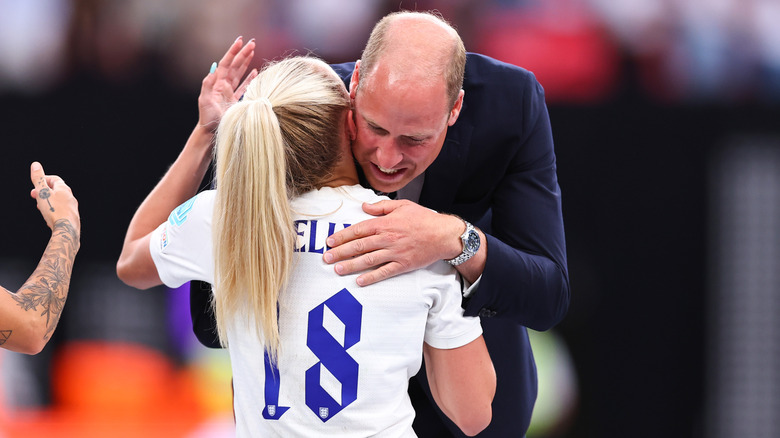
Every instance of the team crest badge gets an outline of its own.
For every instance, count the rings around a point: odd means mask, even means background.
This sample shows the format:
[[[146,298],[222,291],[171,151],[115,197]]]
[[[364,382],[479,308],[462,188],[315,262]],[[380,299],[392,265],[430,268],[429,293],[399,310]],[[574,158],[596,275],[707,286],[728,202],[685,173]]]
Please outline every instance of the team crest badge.
[[[276,412],[276,405],[267,405],[267,409],[270,416],[274,416]]]
[[[323,419],[327,419],[329,415],[329,408],[327,407],[320,407],[319,410],[319,416]]]

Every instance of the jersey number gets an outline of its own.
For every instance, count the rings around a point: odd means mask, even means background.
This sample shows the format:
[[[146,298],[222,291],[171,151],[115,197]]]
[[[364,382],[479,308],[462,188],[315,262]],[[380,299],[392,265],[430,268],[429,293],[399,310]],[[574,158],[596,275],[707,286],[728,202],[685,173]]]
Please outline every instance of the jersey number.
[[[344,288],[309,312],[307,330],[307,346],[315,355],[320,360],[307,370],[305,376],[305,401],[310,410],[324,422],[356,400],[358,381],[358,363],[347,353],[348,349],[360,341],[362,305]],[[281,385],[279,372],[266,353],[265,358],[265,407],[262,413],[265,419],[278,420],[290,407],[278,406],[279,390]],[[326,308],[336,316],[344,326],[344,335],[343,344],[331,335],[326,326]],[[324,373],[329,373],[328,379],[335,379],[340,385],[340,400],[336,400],[322,385]]]

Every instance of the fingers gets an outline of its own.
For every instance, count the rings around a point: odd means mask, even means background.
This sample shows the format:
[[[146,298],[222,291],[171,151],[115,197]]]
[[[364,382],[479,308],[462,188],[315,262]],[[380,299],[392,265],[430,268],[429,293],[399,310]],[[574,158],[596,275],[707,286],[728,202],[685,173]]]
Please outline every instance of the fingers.
[[[41,164],[36,161],[31,164],[31,180],[35,189],[33,190],[37,190],[50,187],[47,184],[47,183],[44,171]]]
[[[404,200],[384,200],[372,204],[370,203],[363,203],[363,211],[369,214],[376,216],[384,215],[389,213],[411,202]]]
[[[323,260],[329,264],[340,262],[336,267],[336,272],[342,275],[352,273],[390,261],[389,252],[382,252],[387,246],[387,242],[384,241],[381,236],[372,236],[350,241],[338,247],[330,249],[323,254]]]
[[[334,268],[336,273],[340,275],[347,275],[382,265],[390,261],[390,251],[380,250],[364,253],[363,255],[340,262]]]
[[[376,218],[363,221],[346,228],[328,237],[326,242],[329,247],[333,248],[338,247],[348,242],[365,237],[378,234],[381,229],[386,233],[390,233],[387,227],[387,223],[380,218]],[[411,203],[405,200],[390,200],[386,201],[381,201],[373,204],[367,203],[363,203],[362,207],[365,212],[377,216],[382,216],[403,206]]]
[[[234,42],[220,61],[214,75],[218,79],[226,79],[231,82],[233,89],[237,88],[241,78],[246,71],[250,64],[254,55],[255,44],[255,40],[251,39],[246,45],[243,45],[243,37],[239,36]]]
[[[340,275],[347,275],[368,270],[368,269],[375,268],[362,274],[356,279],[356,283],[360,286],[366,286],[380,281],[409,271],[410,269],[399,262],[392,260],[392,252],[385,250],[378,250],[369,252],[358,257],[349,259],[341,262],[335,265],[335,272]]]
[[[59,175],[46,175],[46,181],[47,185],[53,190],[58,191],[62,190],[66,190],[70,191],[70,188]]]
[[[242,73],[246,71],[252,60],[254,54],[255,44],[255,40],[251,39],[241,50],[233,62],[233,67],[238,69]]]
[[[235,96],[235,100],[239,100],[245,92],[247,87],[252,80],[257,77],[258,73],[257,69],[253,69],[247,76],[240,86],[236,89]]]
[[[216,70],[212,71],[210,71],[204,78],[202,82],[202,89],[209,89],[213,88],[214,84],[215,83],[217,79],[217,75],[215,74]]]
[[[47,197],[51,196],[52,192],[56,192],[65,191],[69,193],[72,192],[70,188],[59,175],[45,175],[42,165],[38,162],[33,162],[31,165],[31,180],[35,188],[31,190],[31,196],[37,199],[39,196],[42,190],[46,189],[48,193]]]
[[[240,87],[239,85],[241,78],[247,70],[252,60],[254,55],[255,42],[253,38],[243,47],[232,63],[230,72],[229,72],[231,84],[233,89],[236,89]],[[240,98],[243,93],[236,93],[236,99]]]
[[[241,51],[243,44],[243,37],[239,35],[222,58],[218,64],[218,69],[224,69],[229,68],[232,64],[234,59]]]
[[[356,283],[361,287],[376,283],[385,279],[399,275],[408,271],[399,263],[395,262],[391,262],[365,273],[361,275],[356,279]]]
[[[345,253],[352,248],[340,248],[336,252],[335,247],[340,247],[346,243],[368,236],[375,234],[376,230],[373,223],[374,219],[370,219],[350,226],[333,234],[327,238],[326,243],[332,249],[326,252],[326,254],[338,254]],[[332,260],[335,261],[341,260],[342,258],[337,257]],[[325,262],[328,262],[327,257]]]

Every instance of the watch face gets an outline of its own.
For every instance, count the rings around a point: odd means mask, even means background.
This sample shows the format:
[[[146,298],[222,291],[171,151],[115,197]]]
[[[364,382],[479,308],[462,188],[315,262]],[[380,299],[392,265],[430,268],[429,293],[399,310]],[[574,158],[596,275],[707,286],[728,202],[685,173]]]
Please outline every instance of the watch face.
[[[474,253],[479,249],[480,243],[479,234],[475,231],[471,231],[467,237],[466,248],[469,252]]]

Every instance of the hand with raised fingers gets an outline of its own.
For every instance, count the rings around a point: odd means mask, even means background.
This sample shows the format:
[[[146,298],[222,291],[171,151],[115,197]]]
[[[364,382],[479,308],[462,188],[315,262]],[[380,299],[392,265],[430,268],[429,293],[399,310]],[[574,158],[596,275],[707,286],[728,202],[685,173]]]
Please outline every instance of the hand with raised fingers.
[[[253,38],[244,45],[242,37],[238,37],[233,43],[219,62],[212,65],[211,70],[202,82],[201,92],[198,99],[199,111],[199,126],[204,127],[211,131],[215,131],[223,114],[231,104],[237,101],[243,94],[249,82],[257,76],[257,70],[253,68],[242,82],[242,80],[254,56],[255,42]]]
[[[367,270],[357,278],[358,285],[365,286],[407,272],[427,266],[436,261],[456,257],[461,251],[459,236],[462,232],[463,222],[457,217],[438,213],[407,200],[388,200],[370,204],[364,204],[363,209],[368,213],[379,217],[357,223],[330,236],[326,242],[330,248],[322,257],[327,264],[336,263],[335,270],[339,275],[344,275]]]
[[[72,193],[71,189],[59,176],[53,175],[46,175],[40,163],[34,161],[31,165],[31,171],[30,176],[34,187],[31,191],[31,197],[37,200],[37,206],[48,226],[53,230],[56,223],[61,220],[65,220],[69,221],[71,226],[75,228],[76,232],[80,233],[80,217],[78,209],[78,202]]]

